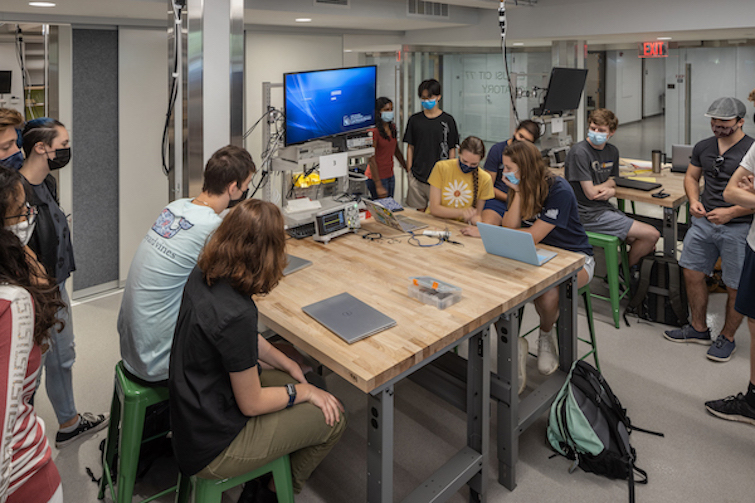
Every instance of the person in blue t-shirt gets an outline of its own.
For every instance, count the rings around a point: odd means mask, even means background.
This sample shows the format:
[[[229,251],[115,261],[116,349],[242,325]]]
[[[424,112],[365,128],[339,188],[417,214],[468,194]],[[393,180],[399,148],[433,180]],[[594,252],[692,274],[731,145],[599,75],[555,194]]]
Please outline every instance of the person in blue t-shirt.
[[[576,198],[569,184],[564,178],[553,175],[543,163],[539,150],[531,143],[524,141],[513,142],[504,149],[502,174],[508,189],[508,209],[502,217],[494,212],[483,212],[483,222],[521,230],[531,234],[536,245],[542,243],[585,255],[585,265],[578,275],[578,286],[582,287],[592,279],[594,271],[593,251],[579,217]],[[538,343],[538,370],[545,375],[551,375],[558,367],[558,346],[553,327],[559,316],[559,293],[557,288],[552,288],[533,301],[540,318],[540,331]],[[519,338],[519,392],[524,389],[526,381],[526,357],[529,348],[526,339]],[[480,235],[475,227],[467,227],[462,232],[468,235]]]
[[[503,169],[502,156],[504,149],[510,144],[515,141],[527,141],[534,144],[540,137],[541,133],[539,124],[531,120],[527,119],[520,122],[511,138],[493,145],[489,152],[484,165],[484,169],[489,173],[493,180],[495,198],[486,201],[484,209],[495,211],[501,216],[506,210],[506,205],[508,188],[504,182],[502,174]]]

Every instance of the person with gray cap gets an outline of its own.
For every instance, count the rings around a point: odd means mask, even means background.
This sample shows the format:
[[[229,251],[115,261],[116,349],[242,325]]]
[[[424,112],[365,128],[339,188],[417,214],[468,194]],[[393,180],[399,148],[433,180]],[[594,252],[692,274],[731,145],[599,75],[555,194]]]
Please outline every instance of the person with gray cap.
[[[691,323],[679,329],[664,331],[664,337],[672,342],[695,343],[710,346],[706,356],[711,360],[721,362],[729,361],[736,349],[734,335],[744,317],[734,309],[735,302],[745,255],[746,240],[753,217],[753,210],[725,201],[723,195],[729,181],[755,140],[742,131],[746,109],[743,102],[733,97],[723,97],[714,101],[704,116],[709,117],[714,136],[702,140],[695,145],[685,177],[684,184],[690,207],[692,219],[691,226],[684,239],[684,246],[679,264],[684,270],[684,276],[691,315]],[[724,324],[715,341],[711,341],[711,333],[706,321],[708,294],[706,279],[712,273],[719,256],[721,260],[722,277],[727,289],[727,298]],[[700,191],[700,179],[702,175],[705,182],[701,195]]]

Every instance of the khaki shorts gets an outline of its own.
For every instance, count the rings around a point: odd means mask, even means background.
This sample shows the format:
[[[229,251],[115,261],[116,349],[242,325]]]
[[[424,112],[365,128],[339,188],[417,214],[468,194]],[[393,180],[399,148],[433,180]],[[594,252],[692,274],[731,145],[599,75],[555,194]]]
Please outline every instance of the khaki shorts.
[[[429,205],[430,191],[430,185],[422,182],[415,178],[413,174],[409,170],[408,177],[408,187],[405,205],[414,208],[423,210]]]

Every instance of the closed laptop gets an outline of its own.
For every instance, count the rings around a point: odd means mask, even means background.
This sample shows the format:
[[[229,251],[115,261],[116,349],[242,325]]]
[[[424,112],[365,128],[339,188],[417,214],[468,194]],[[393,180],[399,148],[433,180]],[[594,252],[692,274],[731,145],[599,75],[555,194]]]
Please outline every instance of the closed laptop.
[[[350,344],[396,325],[396,321],[346,292],[303,307],[302,310],[321,324]]]

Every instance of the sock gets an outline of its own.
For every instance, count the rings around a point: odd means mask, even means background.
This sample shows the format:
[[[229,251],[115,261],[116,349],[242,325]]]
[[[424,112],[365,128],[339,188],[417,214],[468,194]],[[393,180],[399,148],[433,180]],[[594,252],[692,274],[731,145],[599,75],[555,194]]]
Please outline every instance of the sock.
[[[748,388],[748,390],[745,396],[746,401],[751,407],[755,408],[755,384],[751,382],[750,381]]]
[[[69,427],[59,429],[59,432],[64,433],[69,433],[75,431],[79,426],[81,421],[81,417],[77,415],[77,420],[75,424]]]
[[[545,337],[549,337],[552,335],[553,329],[553,327],[551,330],[547,332],[541,329],[540,329],[539,333],[539,337],[541,338]]]

